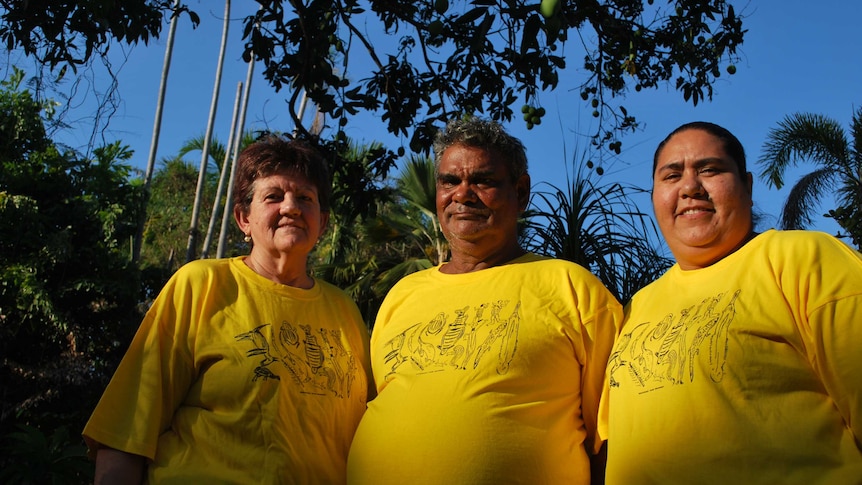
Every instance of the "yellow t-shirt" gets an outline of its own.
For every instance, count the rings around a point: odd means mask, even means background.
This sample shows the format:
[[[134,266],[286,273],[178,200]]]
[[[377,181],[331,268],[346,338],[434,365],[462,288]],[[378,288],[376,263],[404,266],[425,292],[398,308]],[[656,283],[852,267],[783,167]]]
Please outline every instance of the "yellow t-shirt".
[[[363,418],[353,442],[348,462],[348,484],[491,484],[510,483],[589,484],[589,463],[585,449],[601,444],[595,433],[597,403],[601,392],[605,366],[622,311],[620,306],[599,280],[583,268],[569,262],[526,255],[507,264],[467,274],[450,275],[433,268],[405,277],[389,292],[380,310],[372,335],[372,366],[378,393]]]
[[[150,458],[147,480],[152,483],[245,483],[266,484],[344,483],[348,447],[365,407],[369,380],[368,335],[355,304],[342,291],[318,279],[310,290],[281,286],[251,271],[240,258],[196,261],[183,266],[165,286],[146,316],[131,345],[83,432],[91,450],[103,445]]]
[[[608,365],[609,391],[607,485],[656,484],[835,484],[848,485],[862,482],[862,256],[836,239],[822,233],[770,230],[754,238],[741,249],[708,268],[683,272],[677,265],[655,282],[637,293],[626,309],[625,322]]]

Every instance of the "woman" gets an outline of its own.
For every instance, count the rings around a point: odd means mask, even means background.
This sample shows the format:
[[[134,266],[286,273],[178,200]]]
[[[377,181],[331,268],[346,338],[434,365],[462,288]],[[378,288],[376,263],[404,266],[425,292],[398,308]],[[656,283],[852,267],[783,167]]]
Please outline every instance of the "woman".
[[[623,326],[608,363],[607,412],[600,414],[608,430],[607,485],[741,484],[862,484],[862,347],[862,255],[833,236],[813,231],[755,231],[752,212],[752,174],[746,170],[745,152],[737,137],[721,126],[704,121],[681,125],[662,141],[654,154],[652,199],[656,220],[676,263],[664,275],[636,293],[627,306]]]
[[[246,148],[239,157],[234,196],[234,217],[252,247],[249,256],[218,260],[198,260],[185,265],[170,279],[153,304],[84,431],[84,437],[96,461],[96,483],[136,483],[144,479],[154,483],[344,483],[348,448],[369,396],[368,334],[353,300],[335,287],[308,275],[306,259],[328,222],[331,185],[325,161],[317,151],[301,142],[269,137]]]

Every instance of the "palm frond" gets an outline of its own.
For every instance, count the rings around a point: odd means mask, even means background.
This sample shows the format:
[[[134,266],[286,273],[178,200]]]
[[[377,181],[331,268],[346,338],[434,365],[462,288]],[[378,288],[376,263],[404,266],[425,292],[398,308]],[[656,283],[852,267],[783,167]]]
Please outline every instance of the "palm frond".
[[[818,114],[796,113],[779,122],[778,127],[770,130],[758,161],[762,169],[760,176],[769,186],[780,189],[784,184],[784,175],[788,167],[807,161],[823,167],[844,170],[848,167],[850,155],[850,147],[844,131],[840,124],[833,119]]]
[[[218,140],[217,138],[213,137],[208,148],[208,166],[211,162],[219,174],[222,166],[221,165],[225,159],[226,151],[225,145]],[[178,156],[182,157],[194,151],[202,151],[204,147],[204,135],[200,135],[185,141],[178,151]]]
[[[630,195],[644,191],[638,188],[616,183],[600,185],[593,180],[593,173],[578,169],[573,180],[567,177],[567,185],[561,188],[549,183],[540,183],[534,191],[522,241],[526,248],[536,253],[575,262],[595,273],[621,302],[626,302],[638,290],[662,274],[673,262],[650,242],[661,240],[651,218],[636,207]]]
[[[801,177],[791,189],[784,204],[779,224],[782,229],[804,229],[811,225],[815,209],[819,206],[821,197],[835,185],[834,171],[827,168],[821,168]]]
[[[402,197],[418,206],[431,212],[435,212],[436,206],[436,183],[434,162],[426,157],[411,156],[403,169],[400,173],[396,182],[399,193]]]

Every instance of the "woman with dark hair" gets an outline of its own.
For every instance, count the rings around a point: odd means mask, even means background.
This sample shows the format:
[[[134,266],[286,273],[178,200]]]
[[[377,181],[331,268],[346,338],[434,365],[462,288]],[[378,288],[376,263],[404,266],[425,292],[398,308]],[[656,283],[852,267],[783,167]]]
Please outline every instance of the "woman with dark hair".
[[[600,426],[608,426],[607,485],[741,484],[862,484],[862,318],[862,255],[831,235],[812,231],[755,231],[752,216],[752,174],[746,171],[744,151],[738,139],[726,129],[709,122],[693,122],[678,127],[658,146],[654,157],[652,199],[657,224],[677,262],[664,275],[635,294],[626,307],[623,325],[608,363],[606,407]]]
[[[328,222],[331,184],[325,158],[306,143],[271,136],[249,146],[241,153],[235,182],[234,216],[252,250],[248,256],[216,260],[197,260],[182,267],[166,284],[150,309],[83,433],[96,464],[96,483],[343,483],[349,445],[369,397],[368,333],[354,302],[339,289],[308,274],[307,258]]]

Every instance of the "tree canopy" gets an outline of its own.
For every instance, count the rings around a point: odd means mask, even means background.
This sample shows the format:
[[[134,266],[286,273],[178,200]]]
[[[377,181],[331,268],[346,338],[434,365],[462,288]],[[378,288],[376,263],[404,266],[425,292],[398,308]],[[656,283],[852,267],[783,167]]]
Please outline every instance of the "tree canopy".
[[[303,91],[339,127],[348,125],[350,117],[362,111],[378,113],[391,133],[409,137],[411,150],[427,150],[438,124],[463,114],[479,114],[501,121],[510,121],[519,105],[528,128],[542,123],[541,93],[561,86],[560,71],[577,62],[583,69],[583,79],[565,81],[565,88],[577,90],[598,122],[593,142],[619,151],[619,130],[634,129],[638,121],[619,101],[630,92],[670,84],[692,103],[711,99],[713,82],[723,71],[734,73],[737,50],[744,40],[743,18],[727,0],[679,0],[656,3],[652,0],[606,0],[602,1],[528,0],[413,1],[409,0],[308,0],[304,1],[258,0],[259,8],[244,24],[245,58],[258,60],[264,67],[263,75],[276,90],[287,89],[289,110],[295,118]],[[187,13],[194,24],[200,19],[184,2],[138,0],[129,2],[94,1],[90,2],[45,1],[1,2],[0,35],[8,49],[20,47],[49,65],[77,65],[111,42],[146,42],[161,31],[161,15]]]
[[[88,61],[94,53],[108,47],[113,40],[131,44],[142,42],[146,43],[161,32],[164,13],[174,11],[174,0],[125,0],[120,2],[108,0],[70,1],[40,0],[19,1],[13,0],[0,0],[0,6],[5,10],[0,18],[0,40],[9,51],[20,47],[24,53],[53,68],[70,66],[74,69]],[[198,15],[182,5],[175,7],[176,13],[187,12],[194,24],[200,23]]]
[[[139,270],[129,261],[129,243],[144,201],[142,186],[130,179],[131,167],[125,164],[132,153],[118,142],[96,149],[91,160],[71,151],[63,151],[47,137],[40,118],[46,111],[21,85],[23,72],[15,70],[10,78],[0,82],[0,267],[0,401],[0,440],[17,436],[35,446],[26,431],[10,434],[13,425],[39,425],[51,430],[69,423],[77,433],[142,317],[137,305],[141,302]],[[47,483],[50,467],[38,468],[40,461],[24,458],[31,448],[2,443],[0,447],[9,452],[0,457],[0,482]],[[12,471],[30,472],[26,480]],[[69,437],[57,436],[58,441],[66,441]]]
[[[525,121],[534,125],[541,122],[539,93],[559,87],[559,73],[575,55],[581,55],[585,79],[568,89],[578,89],[602,127],[595,135],[593,141],[615,143],[615,130],[635,127],[636,121],[623,106],[613,104],[613,98],[668,82],[695,104],[712,96],[712,82],[720,75],[722,62],[732,65],[745,31],[732,5],[724,0],[678,0],[659,7],[651,0],[622,0],[575,2],[560,0],[474,0],[450,6],[448,0],[418,3],[411,0],[313,0],[306,2],[260,1],[260,11],[245,20],[246,57],[253,55],[265,65],[264,75],[276,89],[286,86],[294,89],[293,102],[304,89],[323,112],[343,120],[362,109],[379,112],[390,133],[410,136],[413,151],[429,146],[438,124],[463,114],[481,113],[495,120],[508,121],[513,117],[512,105],[527,106]],[[353,72],[361,51],[371,59],[371,72]]]

